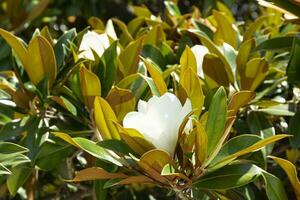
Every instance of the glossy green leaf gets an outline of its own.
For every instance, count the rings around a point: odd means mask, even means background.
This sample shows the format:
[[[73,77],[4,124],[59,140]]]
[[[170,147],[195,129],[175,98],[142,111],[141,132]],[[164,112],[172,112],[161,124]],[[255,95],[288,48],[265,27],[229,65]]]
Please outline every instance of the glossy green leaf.
[[[118,166],[122,166],[122,165],[118,160],[114,158],[103,148],[99,146],[93,141],[89,140],[85,138],[78,137],[74,138],[71,137],[67,134],[59,132],[52,132],[54,135],[62,139],[68,143],[78,148],[79,148],[93,156],[101,160],[103,160],[114,164]]]
[[[59,68],[61,68],[64,62],[65,57],[67,56],[67,51],[66,53],[65,48],[69,46],[69,45],[74,39],[77,34],[75,29],[70,29],[61,36],[57,41],[54,47],[55,56],[58,69]]]
[[[290,60],[289,61],[286,72],[288,77],[288,81],[289,83],[299,85],[300,83],[299,79],[300,73],[300,56],[299,58],[300,50],[300,37],[299,35],[294,38],[293,45],[291,52]]]
[[[207,134],[208,146],[208,154],[210,154],[216,147],[216,146],[221,138],[222,138],[225,127],[227,116],[227,99],[225,89],[221,86],[214,95],[211,102],[209,106],[207,123],[205,129]]]
[[[300,147],[300,116],[300,112],[297,112],[290,120],[289,122],[288,133],[292,135],[292,136],[293,137],[289,138],[290,142],[292,148],[296,149]]]
[[[286,50],[290,50],[293,44],[294,38],[293,36],[286,36],[282,37],[277,37],[269,39],[265,41],[264,41],[257,46],[254,50],[257,51],[271,51]]]
[[[276,200],[286,200],[288,199],[283,185],[280,179],[275,176],[271,174],[266,172],[262,172],[262,175],[264,179],[266,187],[266,192],[269,199]]]
[[[11,195],[16,195],[18,189],[24,184],[31,174],[33,170],[33,169],[29,167],[30,166],[23,164],[25,165],[20,165],[12,169],[11,172],[12,172],[9,176],[7,180],[7,187]]]
[[[222,156],[222,152],[219,158],[215,158],[218,160],[214,162],[214,166],[219,165],[217,164],[227,163],[231,161],[232,161],[240,156],[256,151],[264,147],[269,144],[273,143],[284,138],[288,137],[290,135],[286,135],[282,134],[280,135],[275,135],[262,140],[257,141],[256,143],[252,144],[252,140],[254,143],[255,139],[256,138],[253,138],[247,142],[248,141],[244,141],[244,144],[239,144],[236,142],[241,142],[241,140],[246,140],[243,138],[251,138],[248,136],[243,136],[243,135],[236,138],[234,138],[229,141],[224,146],[224,155],[226,156]],[[227,152],[228,149],[232,149],[228,151],[230,152]],[[232,153],[230,153],[231,150]]]
[[[198,189],[220,190],[225,190],[240,187],[254,181],[261,173],[261,169],[256,166],[252,164],[233,164],[224,167],[214,172],[208,174],[202,177],[193,183],[193,187],[200,188]]]

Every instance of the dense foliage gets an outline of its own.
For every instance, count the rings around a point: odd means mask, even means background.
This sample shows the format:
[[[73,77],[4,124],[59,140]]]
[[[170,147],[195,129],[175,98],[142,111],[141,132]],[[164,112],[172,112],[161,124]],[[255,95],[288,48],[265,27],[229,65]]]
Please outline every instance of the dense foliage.
[[[300,0],[240,1],[229,0],[219,1],[210,0],[200,1],[97,1],[1,0],[0,54],[0,199],[205,199],[241,199],[300,200],[300,182],[297,176],[300,162],[300,113],[299,109],[300,93]]]

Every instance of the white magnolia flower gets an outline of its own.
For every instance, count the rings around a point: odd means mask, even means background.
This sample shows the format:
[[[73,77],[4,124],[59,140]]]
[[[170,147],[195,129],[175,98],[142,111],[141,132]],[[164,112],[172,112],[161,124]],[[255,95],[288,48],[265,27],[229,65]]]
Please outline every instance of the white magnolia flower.
[[[185,118],[192,110],[191,102],[188,98],[183,106],[182,106],[178,98],[174,94],[170,93],[166,93],[160,97],[154,96],[150,98],[148,102],[141,100],[138,103],[138,112],[131,112],[126,115],[123,121],[123,126],[126,128],[133,128],[139,131],[149,141],[157,148],[163,150],[167,152],[173,156],[178,138],[178,134],[180,126]],[[185,127],[185,132],[189,132],[192,127],[191,121],[189,121]]]
[[[191,48],[191,49],[196,59],[197,67],[197,72],[200,77],[204,78],[203,69],[202,67],[203,63],[204,56],[209,53],[209,51],[206,46],[200,45],[196,45]]]
[[[83,37],[80,45],[79,50],[80,53],[78,57],[88,59],[93,61],[95,60],[94,56],[93,51],[96,52],[99,57],[101,57],[104,52],[110,45],[109,39],[106,33],[100,34],[97,33],[93,31],[88,31]]]

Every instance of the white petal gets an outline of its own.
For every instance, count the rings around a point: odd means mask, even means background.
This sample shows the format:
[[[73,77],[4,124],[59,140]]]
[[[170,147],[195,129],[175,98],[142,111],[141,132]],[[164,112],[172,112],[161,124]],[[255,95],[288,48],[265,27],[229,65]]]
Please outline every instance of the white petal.
[[[178,134],[179,128],[183,120],[188,113],[192,111],[191,103],[188,99],[183,107],[178,98],[174,94],[170,93],[166,93],[160,97],[154,96],[150,98],[148,102],[143,101],[139,101],[138,106],[138,112],[131,112],[126,115],[123,121],[123,126],[127,128],[133,128],[139,131],[148,140],[154,144],[156,148],[161,149],[167,152],[171,155],[173,155],[175,150],[178,138]]]
[[[107,35],[106,34],[102,34],[100,35],[97,33],[92,31],[88,31],[83,37],[80,45],[79,50],[81,53],[79,54],[79,58],[85,58],[91,60],[95,60],[93,53],[94,50],[100,58],[106,49],[109,47],[109,39]]]
[[[208,53],[209,53],[209,51],[205,46],[201,45],[196,45],[191,48],[191,49],[196,59],[197,65],[197,72],[199,76],[203,78],[204,76],[203,72],[203,68],[202,68],[204,56]]]
[[[133,128],[137,130],[142,134],[143,134],[146,139],[151,142],[154,140],[156,141],[159,140],[162,135],[162,130],[155,122],[155,121],[142,113],[138,112],[131,112],[127,114],[123,120],[123,126],[126,128]],[[154,142],[153,144],[156,146],[156,145]]]
[[[148,102],[146,102],[142,100],[141,99],[138,103],[138,111],[144,113],[148,112],[147,111],[147,106],[148,108],[147,103]]]

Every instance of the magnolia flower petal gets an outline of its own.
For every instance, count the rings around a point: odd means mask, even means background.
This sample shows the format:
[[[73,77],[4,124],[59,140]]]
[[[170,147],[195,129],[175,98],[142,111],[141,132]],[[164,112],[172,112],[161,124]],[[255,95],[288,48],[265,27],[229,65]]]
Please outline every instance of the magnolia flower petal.
[[[105,50],[106,49],[110,46],[109,39],[107,35],[105,33],[100,35],[97,33],[92,31],[88,31],[83,37],[79,48],[80,53],[78,57],[88,59],[93,61],[95,60],[94,56],[93,51],[96,52],[99,57],[101,57]]]
[[[191,48],[191,49],[196,59],[197,67],[197,72],[200,77],[204,78],[203,69],[202,67],[203,63],[204,56],[208,53],[209,53],[209,51],[206,46],[200,45],[196,45]]]
[[[138,103],[138,111],[144,113],[148,112],[147,111],[147,106],[148,108],[147,102],[146,102],[142,100],[141,99]]]
[[[153,121],[154,120],[139,112],[129,112],[125,117],[123,121],[123,126],[126,128],[133,128],[139,131],[148,141],[153,143],[156,147],[161,147],[161,145],[157,146],[157,141],[160,141],[162,136],[163,136],[162,131],[163,131],[158,125],[157,127],[157,123]]]
[[[173,155],[175,150],[178,138],[178,133],[180,126],[184,119],[192,110],[191,103],[189,99],[185,102],[184,106],[182,106],[178,98],[174,94],[170,93],[166,93],[160,97],[154,96],[147,102],[141,100],[138,104],[138,112],[131,112],[126,115],[123,121],[123,126],[127,128],[133,128],[139,131],[148,140],[157,148],[163,150],[167,152],[171,155]],[[187,133],[190,129],[190,125],[186,125]]]

